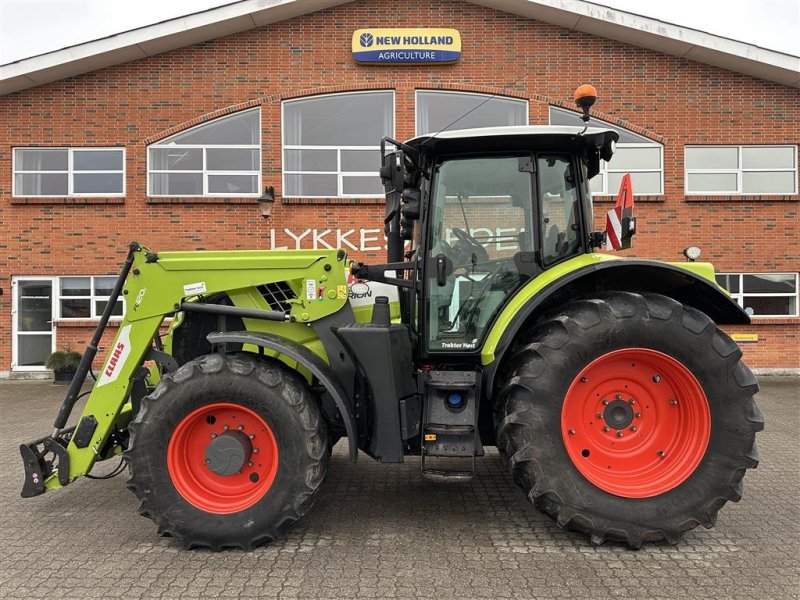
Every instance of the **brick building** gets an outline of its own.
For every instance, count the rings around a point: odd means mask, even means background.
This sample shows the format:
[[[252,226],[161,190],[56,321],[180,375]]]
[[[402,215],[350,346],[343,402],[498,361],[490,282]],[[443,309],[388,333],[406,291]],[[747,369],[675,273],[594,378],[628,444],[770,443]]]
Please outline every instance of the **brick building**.
[[[384,3],[376,0],[255,2],[250,0],[0,66],[0,247],[5,258],[0,265],[0,372],[3,376],[41,372],[44,356],[68,343],[82,350],[101,310],[128,241],[137,240],[156,250],[340,246],[359,258],[383,256],[381,189],[377,175],[377,141],[386,134],[402,139],[444,127],[463,114],[456,128],[511,124],[578,124],[570,98],[577,84],[592,82],[601,95],[593,115],[621,132],[619,151],[592,183],[598,216],[612,200],[623,173],[632,172],[640,228],[631,255],[678,261],[685,246],[699,245],[737,301],[754,310],[753,325],[727,328],[741,341],[748,364],[756,368],[799,369],[798,271],[800,267],[798,170],[800,58],[583,2],[517,0]],[[353,33],[362,28],[450,28],[460,35],[461,57],[450,63],[366,64],[354,61]],[[269,220],[262,217],[258,197],[271,186],[276,199]]]

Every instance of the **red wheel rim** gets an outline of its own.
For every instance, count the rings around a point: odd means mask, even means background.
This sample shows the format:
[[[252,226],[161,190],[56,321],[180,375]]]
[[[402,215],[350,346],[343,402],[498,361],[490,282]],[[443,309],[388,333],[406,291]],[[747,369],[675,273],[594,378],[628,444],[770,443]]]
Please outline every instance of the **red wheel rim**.
[[[278,447],[271,429],[265,420],[252,410],[233,403],[214,403],[195,410],[180,421],[174,430],[167,447],[167,465],[173,484],[182,497],[195,507],[210,513],[227,514],[244,510],[257,502],[267,493],[276,476],[278,464]],[[217,475],[206,465],[206,450],[212,440],[228,431],[240,431],[250,439],[252,450],[241,470],[230,475]]]
[[[698,381],[688,369],[672,357],[652,349],[632,348],[610,352],[594,360],[580,372],[570,386],[563,404],[561,419],[562,435],[567,452],[574,465],[585,478],[604,491],[626,498],[645,498],[660,495],[680,485],[694,472],[705,454],[710,437],[711,423],[708,400]]]

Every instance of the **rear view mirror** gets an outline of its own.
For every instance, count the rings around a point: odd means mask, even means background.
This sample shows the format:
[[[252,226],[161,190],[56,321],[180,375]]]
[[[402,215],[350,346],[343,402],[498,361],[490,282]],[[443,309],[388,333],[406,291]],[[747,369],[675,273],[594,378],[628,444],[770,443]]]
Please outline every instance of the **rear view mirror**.
[[[384,223],[389,224],[397,215],[400,208],[401,198],[404,187],[404,177],[405,155],[402,149],[396,150],[387,154],[386,149],[387,139],[390,143],[394,142],[388,138],[381,139],[381,157],[382,163],[379,172],[384,187],[386,198],[385,214]]]
[[[382,156],[382,165],[379,172],[381,178],[387,194],[394,192],[402,193],[404,186],[404,170],[403,168],[405,159],[403,150],[398,150]]]

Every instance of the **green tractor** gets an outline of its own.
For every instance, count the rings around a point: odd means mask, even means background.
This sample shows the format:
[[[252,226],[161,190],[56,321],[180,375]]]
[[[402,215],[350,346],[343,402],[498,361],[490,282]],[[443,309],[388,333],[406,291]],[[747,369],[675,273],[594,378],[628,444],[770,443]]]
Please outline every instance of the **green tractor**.
[[[613,154],[617,132],[586,126],[572,127],[504,127],[442,132],[406,141],[383,139],[381,173],[387,192],[385,219],[388,257],[385,265],[348,262],[345,250],[154,252],[133,242],[108,304],[49,435],[20,447],[25,469],[24,498],[61,488],[90,473],[95,463],[118,457],[130,468],[129,487],[140,500],[140,512],[189,548],[251,548],[279,537],[310,508],[325,476],[332,446],[345,437],[353,463],[360,452],[385,464],[419,456],[422,477],[444,482],[470,480],[486,446],[496,446],[514,479],[537,508],[551,515],[560,526],[587,533],[593,544],[615,539],[636,548],[649,541],[677,542],[682,533],[700,524],[711,527],[722,504],[740,500],[744,471],[758,465],[755,436],[764,423],[753,397],[758,387],[737,346],[716,324],[749,323],[749,316],[716,284],[712,265],[696,262],[673,264],[595,253],[607,237],[594,229],[589,181]],[[75,426],[66,427],[116,300],[122,295],[127,305],[124,319]],[[615,247],[628,247],[636,226],[627,200],[609,213],[609,236]],[[591,89],[576,96],[587,123],[594,96]]]

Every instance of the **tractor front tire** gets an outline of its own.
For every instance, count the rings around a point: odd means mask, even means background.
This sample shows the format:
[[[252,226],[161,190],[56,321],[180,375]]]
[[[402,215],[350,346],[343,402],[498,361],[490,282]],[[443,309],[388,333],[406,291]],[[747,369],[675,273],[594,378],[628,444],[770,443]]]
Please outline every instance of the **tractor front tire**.
[[[763,428],[763,419],[753,397],[758,389],[757,381],[741,360],[741,349],[703,313],[661,295],[618,292],[573,301],[521,335],[500,375],[501,388],[496,398],[497,445],[514,478],[537,508],[553,517],[561,527],[587,533],[594,544],[616,539],[638,549],[644,542],[663,540],[676,544],[682,533],[699,525],[713,527],[718,510],[729,500],[740,500],[745,470],[758,466],[755,433]]]
[[[140,500],[139,512],[156,522],[160,534],[178,538],[187,548],[207,548],[216,551],[228,548],[249,549],[283,536],[288,528],[309,510],[326,473],[329,456],[327,429],[315,394],[298,374],[274,359],[241,353],[204,355],[181,366],[176,372],[166,375],[152,394],[142,400],[141,408],[129,428],[131,435],[127,458],[131,475],[128,486]]]

